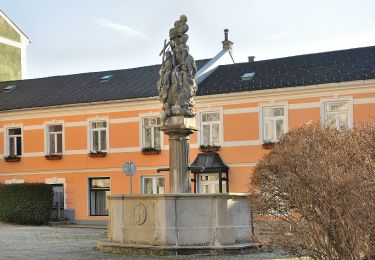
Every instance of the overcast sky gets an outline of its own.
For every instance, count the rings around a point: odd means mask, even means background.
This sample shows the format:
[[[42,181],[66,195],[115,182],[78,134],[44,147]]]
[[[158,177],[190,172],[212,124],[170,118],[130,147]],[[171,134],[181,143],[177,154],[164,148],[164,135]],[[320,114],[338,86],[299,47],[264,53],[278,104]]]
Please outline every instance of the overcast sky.
[[[236,62],[245,62],[248,56],[254,56],[259,60],[325,51],[375,45],[375,0],[312,0],[308,1],[298,0],[209,0],[179,0],[67,0],[59,1],[37,0],[0,0],[0,7],[27,35],[32,40],[27,50],[28,62],[28,78],[137,67],[161,63],[159,53],[171,27],[180,14],[186,14],[188,18],[190,52],[196,59],[211,58],[222,49],[223,29],[229,28],[229,37],[234,43],[234,58]]]

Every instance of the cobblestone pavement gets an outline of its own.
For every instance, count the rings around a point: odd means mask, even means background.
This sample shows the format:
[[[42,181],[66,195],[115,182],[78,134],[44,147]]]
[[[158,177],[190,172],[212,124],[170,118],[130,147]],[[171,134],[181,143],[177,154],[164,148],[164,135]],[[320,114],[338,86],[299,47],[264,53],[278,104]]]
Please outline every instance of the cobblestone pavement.
[[[271,259],[282,258],[270,253],[258,253],[249,255],[235,256],[179,256],[157,257],[135,256],[128,256],[103,253],[95,250],[96,241],[106,239],[105,229],[81,227],[69,227],[25,226],[0,224],[0,260],[17,259],[24,259],[28,260],[35,259],[88,259],[132,259],[136,260],[155,259],[187,259],[191,260],[200,259],[218,260],[231,259],[243,260],[248,259]]]

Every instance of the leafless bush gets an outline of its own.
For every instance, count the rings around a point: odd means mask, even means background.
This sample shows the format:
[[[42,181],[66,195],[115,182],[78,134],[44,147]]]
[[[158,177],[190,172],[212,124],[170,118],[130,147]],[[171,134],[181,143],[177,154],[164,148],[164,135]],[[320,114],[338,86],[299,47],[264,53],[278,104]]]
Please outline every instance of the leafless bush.
[[[256,223],[261,222],[272,228],[272,233],[268,242],[296,255],[308,255],[314,259],[374,259],[375,251],[375,126],[367,125],[344,131],[323,127],[317,124],[313,124],[292,130],[284,136],[278,145],[257,164],[251,182],[251,192],[257,194],[250,199]]]

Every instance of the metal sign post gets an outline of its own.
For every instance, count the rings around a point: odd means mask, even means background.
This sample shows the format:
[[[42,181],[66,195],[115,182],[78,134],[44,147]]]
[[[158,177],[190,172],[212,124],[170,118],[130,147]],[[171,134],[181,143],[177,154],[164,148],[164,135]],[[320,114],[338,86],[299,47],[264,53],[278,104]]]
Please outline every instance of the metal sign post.
[[[136,170],[136,166],[131,160],[123,164],[123,171],[125,175],[130,176],[130,194],[132,194],[132,176],[135,175]]]

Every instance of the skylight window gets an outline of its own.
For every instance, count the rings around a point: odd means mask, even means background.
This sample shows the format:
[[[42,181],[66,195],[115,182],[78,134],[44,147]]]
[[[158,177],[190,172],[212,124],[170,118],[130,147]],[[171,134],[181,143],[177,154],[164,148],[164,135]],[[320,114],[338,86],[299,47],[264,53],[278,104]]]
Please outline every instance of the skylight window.
[[[106,76],[102,76],[100,79],[101,82],[105,82],[111,80],[113,77],[113,75],[104,75]]]
[[[5,93],[6,92],[11,92],[16,89],[16,85],[11,85],[4,88]]]
[[[241,76],[241,80],[244,81],[252,79],[255,75],[255,72],[250,72],[252,73],[246,73]]]

